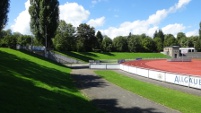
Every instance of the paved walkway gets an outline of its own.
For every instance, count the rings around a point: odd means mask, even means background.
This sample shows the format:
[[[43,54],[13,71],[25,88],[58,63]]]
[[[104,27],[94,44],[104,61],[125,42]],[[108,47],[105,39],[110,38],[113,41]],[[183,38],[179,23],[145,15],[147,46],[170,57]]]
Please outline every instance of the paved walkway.
[[[178,111],[167,108],[152,101],[146,99],[140,96],[134,94],[115,85],[95,75],[95,74],[92,70],[85,68],[77,68],[73,69],[71,74],[72,74],[77,84],[78,88],[98,107],[107,111],[107,113],[179,113]]]

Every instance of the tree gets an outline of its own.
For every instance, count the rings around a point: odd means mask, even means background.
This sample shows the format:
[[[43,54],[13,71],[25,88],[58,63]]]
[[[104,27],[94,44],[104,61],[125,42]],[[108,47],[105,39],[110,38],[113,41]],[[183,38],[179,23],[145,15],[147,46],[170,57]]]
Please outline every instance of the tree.
[[[31,16],[31,18],[30,27],[33,34],[34,34],[38,41],[39,42],[43,45],[45,45],[47,50],[49,50],[52,46],[52,39],[55,35],[56,30],[58,26],[59,20],[59,4],[58,0],[30,0],[31,7],[30,5],[29,9],[29,12]]]
[[[181,32],[180,32],[178,33],[177,34],[177,40],[179,40],[183,38],[187,38],[186,37],[185,33]]]
[[[178,44],[182,47],[185,47],[186,45],[187,40],[188,40],[185,34],[186,33],[180,32],[178,33],[177,34],[177,40]]]
[[[189,36],[191,37],[187,37],[188,41],[188,47],[195,47],[195,45],[197,38],[196,36]]]
[[[163,50],[163,44],[161,38],[157,37],[156,37],[152,40],[154,40],[155,45],[155,49],[158,53],[159,52]]]
[[[102,47],[101,46],[103,39],[103,37],[100,31],[98,31],[96,35],[97,41],[98,42],[97,45],[97,49],[101,49]]]
[[[169,47],[167,46],[172,46],[177,45],[177,43],[175,38],[172,34],[168,34],[165,36],[164,45],[164,46]]]
[[[201,23],[200,21],[199,28],[199,37],[195,45],[195,46],[197,50],[197,51],[201,51]]]
[[[7,35],[2,39],[1,44],[1,46],[6,47],[12,48],[15,49],[16,47],[16,43],[17,43],[16,39],[17,38],[12,35]]]
[[[135,35],[132,35],[131,37],[130,35],[130,39],[129,37],[127,41],[128,45],[128,50],[131,52],[139,52],[141,47],[139,36]]]
[[[2,30],[0,33],[0,39],[6,36],[7,35],[12,35],[12,33],[11,29],[7,29],[9,30]]]
[[[194,38],[194,45],[195,49],[199,52],[201,51],[201,47],[200,38],[199,36],[195,37]]]
[[[158,36],[158,32],[157,29],[153,35],[153,38],[160,37]]]
[[[128,40],[132,35],[132,33],[130,32],[127,38]]]
[[[112,43],[113,43],[111,39],[107,36],[104,36],[102,43],[103,51],[106,52],[111,52],[112,50]]]
[[[115,38],[114,38],[113,42],[113,46],[116,51],[120,52],[124,52],[128,51],[127,41],[126,37],[119,36]]]
[[[145,53],[146,52],[153,52],[154,50],[154,45],[155,47],[153,39],[149,37],[146,38],[143,38],[142,41],[142,45]]]
[[[159,30],[158,35],[159,39],[160,37],[162,41],[162,43],[164,43],[165,37],[165,36],[162,30]]]
[[[201,39],[201,23],[200,21],[199,28],[200,26],[199,31],[199,39]]]
[[[0,5],[0,31],[3,29],[6,24],[8,20],[7,15],[9,11],[10,1],[11,0],[1,0]]]
[[[184,37],[186,38],[181,38],[178,43],[180,43],[178,44],[182,47],[188,47],[188,38]]]
[[[71,51],[76,49],[74,49],[75,47],[75,27],[72,26],[74,25],[68,24],[63,20],[60,20],[59,25],[57,29],[57,33],[54,39],[53,38],[53,43],[56,50],[63,51]]]
[[[9,28],[8,30],[2,30],[0,33],[0,46],[7,47],[9,46],[7,46],[9,42],[8,43],[8,38],[12,39],[10,37],[12,36],[12,32]]]
[[[87,52],[91,51],[96,48],[96,44],[98,43],[96,38],[95,35],[95,30],[94,28],[89,26],[90,25],[84,24],[80,24],[77,28],[77,41],[76,39],[77,43],[77,47],[78,47],[77,49],[80,51],[87,51]],[[84,48],[79,48],[81,47],[82,47]]]
[[[17,37],[14,35],[15,36],[17,40],[17,44],[22,45],[22,46],[31,45],[32,43],[33,37],[30,35],[21,35]]]

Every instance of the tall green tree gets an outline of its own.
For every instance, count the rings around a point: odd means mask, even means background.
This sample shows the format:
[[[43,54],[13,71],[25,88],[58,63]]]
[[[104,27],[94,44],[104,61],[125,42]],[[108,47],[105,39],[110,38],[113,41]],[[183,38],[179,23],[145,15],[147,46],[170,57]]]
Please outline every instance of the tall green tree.
[[[39,42],[43,45],[45,45],[47,49],[50,49],[52,46],[52,39],[55,35],[56,30],[58,26],[59,20],[59,4],[58,0],[30,0],[31,7],[30,5],[29,10],[29,12],[31,16],[31,18],[30,27],[33,34],[34,34],[38,41]]]
[[[158,36],[158,32],[157,29],[153,35],[153,39],[154,38],[160,37]]]
[[[73,48],[77,47],[75,45],[75,27],[72,26],[74,25],[68,24],[63,20],[60,20],[60,21],[59,25],[57,29],[57,33],[53,41],[54,46],[56,50],[63,51],[69,51],[76,50]]]
[[[77,43],[77,48],[78,46],[77,50],[79,51],[83,51],[83,52],[87,51],[87,52],[91,51],[96,48],[97,40],[95,36],[95,29],[92,27],[91,27],[85,23],[84,24],[80,24],[77,28],[77,41],[76,39]]]
[[[0,33],[0,46],[3,47],[8,47],[9,40],[13,38],[11,38],[12,36],[12,32],[9,28],[8,30],[2,30]]]
[[[5,47],[7,47],[15,49],[16,48],[16,44],[17,40],[16,41],[17,37],[14,35],[13,35],[11,30],[9,29],[7,30],[2,30],[1,33],[2,38],[0,40],[0,46]]]
[[[112,46],[113,41],[107,36],[104,36],[102,43],[102,47],[104,52],[111,52],[113,47]]]
[[[127,38],[128,40],[132,35],[132,33],[130,32]]]
[[[199,24],[199,34],[198,39],[195,44],[195,46],[196,50],[200,52],[201,50],[201,21]]]
[[[158,37],[161,38],[162,42],[163,43],[164,43],[165,37],[165,36],[162,30],[159,30],[158,33]]]
[[[33,44],[33,37],[30,35],[22,35],[18,37],[17,38],[17,44],[24,46]],[[14,34],[14,36],[15,36],[15,35]]]
[[[127,40],[128,46],[128,50],[131,52],[139,52],[141,47],[141,45],[140,41],[139,36],[135,35],[131,35]]]
[[[166,36],[165,34],[164,46],[166,47],[173,46],[177,45],[177,42],[175,38],[172,34],[167,34]]]
[[[155,50],[158,52],[163,51],[163,44],[161,38],[157,37],[156,37],[152,40],[154,40],[155,46]]]
[[[149,37],[145,37],[147,38],[142,38],[142,43],[141,41],[143,49],[144,51],[142,52],[153,52],[155,47],[153,39]]]
[[[195,36],[194,39],[194,45],[195,49],[199,52],[201,52],[201,45],[199,36]]]
[[[195,47],[195,45],[197,38],[196,40],[197,36],[189,36],[191,37],[187,37],[188,41],[188,47]]]
[[[0,31],[3,29],[6,24],[8,20],[7,13],[8,15],[10,3],[10,0],[1,0],[0,5]]]
[[[127,41],[126,37],[120,36],[119,36],[113,39],[113,46],[115,50],[116,51],[120,52],[124,52],[128,51]]]
[[[178,33],[177,34],[177,38],[176,39],[178,43],[181,47],[186,47],[187,40],[188,40],[185,34],[186,33],[180,32]]]
[[[186,37],[185,33],[181,32],[178,32],[177,35],[177,40],[179,40],[183,38],[187,38]]]
[[[128,51],[128,46],[126,37],[120,36],[119,36],[113,39],[113,46],[115,50],[115,51],[122,52]]]
[[[164,47],[164,40],[165,40],[165,36],[163,32],[160,28],[159,31],[156,30],[154,34],[153,37],[155,39],[155,38],[160,38],[161,41],[162,42],[162,48]],[[157,41],[158,39],[156,39]],[[161,48],[161,47],[158,47]],[[161,46],[161,45],[160,46]]]
[[[101,49],[102,47],[101,46],[103,38],[103,36],[101,32],[99,30],[96,35],[97,41],[98,42],[97,45],[97,49]]]
[[[199,31],[199,37],[201,40],[201,23],[200,21],[199,28],[200,26]]]

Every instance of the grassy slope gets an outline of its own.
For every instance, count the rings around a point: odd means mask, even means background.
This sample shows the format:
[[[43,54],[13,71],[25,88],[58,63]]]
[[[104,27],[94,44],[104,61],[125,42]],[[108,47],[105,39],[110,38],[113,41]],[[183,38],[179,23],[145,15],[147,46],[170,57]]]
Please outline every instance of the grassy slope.
[[[66,55],[77,59],[80,60],[87,62],[90,60],[99,60],[104,59],[111,60],[124,59],[128,59],[143,58],[167,58],[167,56],[160,53],[136,53],[120,52],[107,52],[103,53],[89,52],[67,52],[65,53],[61,53]]]
[[[0,48],[0,113],[80,113],[99,112],[88,100],[84,98],[80,92],[74,87],[73,82],[70,76],[70,69],[35,57],[29,55],[21,52],[9,49]]]
[[[129,77],[127,77],[125,76],[112,71],[107,71],[103,70],[105,71],[96,71],[97,74],[109,81],[125,89],[137,94],[154,101],[163,105],[167,106],[171,108],[176,109],[184,113],[197,113],[201,111],[201,106],[200,108],[201,102],[201,97],[188,94],[174,90],[173,90],[159,86],[148,83],[142,82]]]

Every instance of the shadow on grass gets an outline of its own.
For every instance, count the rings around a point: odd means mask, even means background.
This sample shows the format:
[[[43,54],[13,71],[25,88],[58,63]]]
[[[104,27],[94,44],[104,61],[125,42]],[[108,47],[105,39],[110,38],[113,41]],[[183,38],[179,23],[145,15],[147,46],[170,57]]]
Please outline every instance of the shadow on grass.
[[[78,52],[81,54],[85,56],[97,57],[97,55],[91,52]]]
[[[105,55],[110,56],[116,56],[110,52],[101,52],[99,53]]]
[[[71,78],[69,73],[60,71],[56,69],[46,67],[33,62],[31,62],[25,59],[17,57],[17,56],[0,51],[0,96],[0,113],[80,113],[99,112],[91,103],[83,98],[73,84],[73,80]]]
[[[88,56],[84,56],[87,54],[82,54],[82,55],[75,52],[61,52],[61,53],[74,58],[85,62],[89,62],[89,60],[96,60]],[[91,56],[93,56],[92,53]]]
[[[65,66],[63,65],[62,64],[52,60],[44,57],[45,56],[41,56],[39,55],[26,50],[21,50],[19,51],[25,54],[33,56],[39,59],[44,60],[51,63],[61,66]]]

